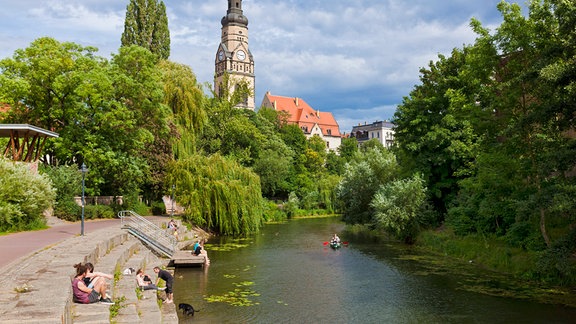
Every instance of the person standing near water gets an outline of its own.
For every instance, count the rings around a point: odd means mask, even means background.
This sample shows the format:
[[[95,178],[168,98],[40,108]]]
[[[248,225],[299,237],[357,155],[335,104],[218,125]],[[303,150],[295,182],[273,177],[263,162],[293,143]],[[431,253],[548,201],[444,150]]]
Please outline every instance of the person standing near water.
[[[154,267],[154,271],[157,275],[158,277],[156,281],[156,286],[157,286],[160,279],[164,280],[166,284],[166,298],[165,303],[173,303],[173,283],[174,279],[172,275],[167,271],[159,268],[160,267]]]
[[[172,232],[171,234],[175,237],[177,241],[179,241],[178,232],[178,227],[174,219],[171,219],[168,224],[168,227],[171,232]]]

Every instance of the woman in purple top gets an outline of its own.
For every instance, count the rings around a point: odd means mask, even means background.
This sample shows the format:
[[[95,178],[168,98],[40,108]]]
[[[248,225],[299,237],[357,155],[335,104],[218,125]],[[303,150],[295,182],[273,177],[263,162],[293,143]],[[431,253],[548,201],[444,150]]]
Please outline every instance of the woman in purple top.
[[[102,299],[101,296],[106,296],[106,286],[103,281],[97,282],[93,288],[88,288],[85,284],[83,279],[85,278],[88,272],[88,268],[80,263],[73,266],[76,268],[76,275],[72,281],[73,296],[74,302],[86,304],[98,302],[99,301],[104,304],[114,304],[109,298]]]

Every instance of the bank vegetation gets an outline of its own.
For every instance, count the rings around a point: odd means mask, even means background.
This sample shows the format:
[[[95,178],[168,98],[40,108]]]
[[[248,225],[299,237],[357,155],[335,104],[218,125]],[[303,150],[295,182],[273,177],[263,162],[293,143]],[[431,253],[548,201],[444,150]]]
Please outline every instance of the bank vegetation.
[[[326,152],[325,143],[317,136],[306,138],[298,126],[288,124],[283,113],[263,108],[256,112],[234,108],[254,90],[239,82],[232,93],[213,94],[210,85],[199,83],[190,67],[167,60],[154,49],[126,42],[109,60],[96,55],[97,49],[44,37],[0,61],[0,101],[12,108],[0,116],[3,123],[28,123],[60,134],[47,142],[36,179],[21,177],[22,188],[12,182],[16,170],[0,174],[1,231],[28,229],[42,224],[40,209],[53,205],[55,216],[70,220],[79,219],[79,206],[72,201],[81,189],[78,167],[84,163],[91,169],[86,175],[87,195],[124,196],[124,206],[87,207],[90,217],[112,217],[119,208],[132,209],[141,214],[164,213],[162,197],[173,195],[185,209],[182,219],[216,234],[243,235],[257,232],[263,223],[310,214],[341,214],[344,222],[389,234],[408,244],[422,244],[447,254],[480,261],[490,266],[515,273],[514,264],[523,263],[528,278],[563,285],[576,285],[576,131],[576,7],[570,0],[531,1],[526,15],[518,5],[500,2],[503,23],[492,32],[474,18],[469,25],[477,35],[476,41],[439,58],[420,70],[420,82],[403,100],[394,116],[396,143],[390,150],[371,139],[359,148],[355,138],[344,138],[337,152]],[[39,188],[37,206],[26,200],[29,187]],[[499,255],[498,260],[488,261],[488,255]]]

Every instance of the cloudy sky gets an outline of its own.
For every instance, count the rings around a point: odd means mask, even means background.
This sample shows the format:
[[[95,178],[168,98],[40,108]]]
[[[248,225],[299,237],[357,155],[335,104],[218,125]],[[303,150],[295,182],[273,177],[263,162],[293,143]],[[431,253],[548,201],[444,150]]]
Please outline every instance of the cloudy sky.
[[[495,7],[500,0],[243,0],[244,15],[249,19],[249,46],[255,60],[256,88],[256,103],[259,107],[266,90],[275,95],[303,98],[313,108],[334,113],[342,132],[349,132],[353,125],[392,118],[396,107],[419,81],[419,70],[440,54],[449,54],[453,48],[473,43],[475,37],[468,24],[473,16],[493,31],[501,22],[501,16]],[[70,41],[86,46],[97,46],[99,56],[108,57],[119,49],[128,0],[0,0],[0,58],[11,57],[16,49],[27,47],[33,40],[48,35],[60,41]],[[227,0],[163,0],[167,7],[171,37],[171,60],[188,65],[193,69],[199,81],[212,83],[216,50],[220,41],[221,18],[226,14]]]

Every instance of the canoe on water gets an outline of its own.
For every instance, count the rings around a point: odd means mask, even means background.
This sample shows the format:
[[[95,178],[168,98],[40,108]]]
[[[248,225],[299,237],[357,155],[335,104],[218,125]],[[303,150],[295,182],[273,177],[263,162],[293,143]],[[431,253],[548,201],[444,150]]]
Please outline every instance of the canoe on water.
[[[339,249],[342,245],[342,243],[338,242],[330,242],[330,247],[334,249]]]

